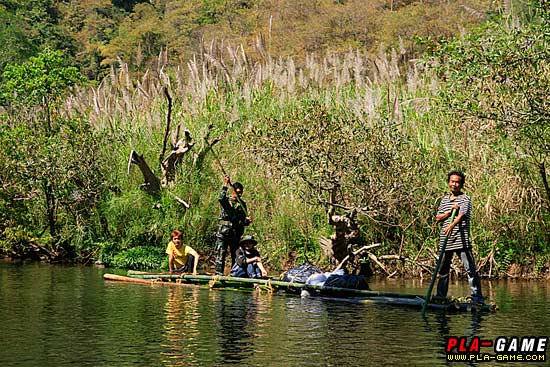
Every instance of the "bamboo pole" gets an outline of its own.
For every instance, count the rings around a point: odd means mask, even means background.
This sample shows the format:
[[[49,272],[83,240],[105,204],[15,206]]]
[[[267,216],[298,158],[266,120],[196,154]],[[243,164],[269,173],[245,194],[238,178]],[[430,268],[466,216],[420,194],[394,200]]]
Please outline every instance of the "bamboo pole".
[[[212,282],[213,285],[223,286],[230,285],[243,285],[248,284],[252,285],[257,284],[281,288],[285,288],[299,290],[304,289],[308,290],[321,291],[324,293],[359,296],[364,297],[394,297],[399,298],[422,299],[421,295],[387,292],[335,287],[331,287],[319,285],[313,285],[301,283],[287,282],[268,279],[242,278],[227,276],[217,276],[201,275],[156,273],[140,274],[129,273],[128,276],[132,278],[146,279],[153,279],[178,280],[181,282],[190,282],[203,283]]]
[[[144,279],[125,276],[118,275],[114,274],[107,273],[103,276],[105,280],[116,281],[128,282],[141,284],[152,285],[172,286],[176,286],[183,285],[189,287],[193,285],[187,284],[184,283],[180,284],[172,282],[168,282],[158,281],[158,279]]]
[[[446,247],[448,239],[448,235],[446,235],[443,240],[440,253],[432,277],[427,293],[424,299],[424,302],[422,308],[422,316],[425,317],[426,308],[431,298],[433,287],[435,282],[435,278],[436,278],[440,268],[442,259],[445,252]],[[452,209],[450,221],[449,223],[453,222],[456,214],[456,210]]]
[[[242,291],[242,288],[230,288],[230,286],[237,286],[251,285],[250,290],[255,285],[260,285],[269,289],[279,289],[286,288],[318,290],[323,292],[319,298],[323,299],[355,303],[373,303],[404,306],[419,308],[424,307],[436,310],[457,311],[488,311],[493,312],[497,309],[496,305],[489,304],[480,306],[465,302],[454,301],[447,304],[437,304],[429,303],[425,305],[424,298],[420,295],[350,289],[335,287],[328,287],[317,285],[308,285],[301,283],[294,283],[265,279],[258,279],[218,276],[181,274],[159,273],[149,273],[129,271],[127,276],[122,276],[111,274],[104,274],[104,279],[152,285],[187,286],[187,287],[202,286],[209,284],[217,285],[221,287],[212,289],[222,289],[238,291]],[[169,281],[173,279],[177,282]]]

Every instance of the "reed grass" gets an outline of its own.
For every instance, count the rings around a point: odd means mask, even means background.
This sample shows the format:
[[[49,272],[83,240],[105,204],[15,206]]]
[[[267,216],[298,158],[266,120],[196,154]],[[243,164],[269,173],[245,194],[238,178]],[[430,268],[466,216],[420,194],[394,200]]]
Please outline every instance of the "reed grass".
[[[402,254],[418,261],[433,262],[425,247],[434,247],[438,231],[433,220],[438,198],[446,191],[446,172],[455,168],[465,170],[467,175],[466,192],[473,198],[473,231],[474,249],[482,256],[488,256],[495,247],[502,250],[502,266],[496,275],[503,275],[512,263],[535,263],[532,251],[550,252],[547,243],[548,213],[544,210],[537,183],[529,180],[533,174],[504,138],[487,141],[485,132],[475,130],[474,124],[445,115],[433,101],[442,86],[436,77],[422,69],[400,63],[400,51],[382,52],[372,59],[354,49],[343,55],[307,55],[303,67],[298,67],[291,58],[273,59],[258,40],[257,52],[264,57],[255,62],[240,47],[214,42],[203,46],[203,52],[184,65],[169,65],[167,53],[161,53],[156,69],[139,74],[131,72],[123,60],[100,84],[79,89],[66,103],[67,113],[86,113],[96,132],[106,133],[109,145],[103,148],[111,164],[107,172],[107,180],[120,187],[121,193],[105,199],[102,212],[109,222],[110,236],[124,248],[139,245],[164,246],[172,228],[183,228],[187,241],[204,253],[211,253],[218,211],[217,196],[223,175],[211,154],[198,172],[193,166],[191,157],[184,160],[172,192],[191,201],[193,207],[186,211],[173,202],[168,193],[162,193],[160,198],[153,198],[138,190],[141,178],[136,168],[126,176],[127,156],[131,148],[144,155],[154,168],[160,148],[166,115],[166,103],[162,90],[167,87],[175,100],[173,116],[175,124],[190,130],[198,145],[203,144],[207,125],[212,124],[214,133],[228,132],[227,137],[215,148],[228,174],[245,184],[245,196],[254,220],[247,231],[260,237],[260,249],[266,256],[271,267],[278,269],[293,254],[316,257],[314,261],[322,261],[317,245],[319,236],[330,234],[323,207],[309,205],[299,193],[306,190],[303,181],[289,179],[293,171],[280,173],[262,157],[253,141],[253,130],[270,131],[269,121],[282,121],[307,101],[316,101],[340,118],[359,121],[368,126],[376,126],[382,121],[391,121],[406,142],[400,149],[402,166],[397,177],[386,177],[387,190],[404,185],[406,189],[386,207],[385,224],[368,217],[361,218],[364,240],[385,242],[384,251]],[[418,273],[418,265],[406,265],[403,272]],[[156,202],[161,204],[162,210],[151,209]],[[545,268],[538,261],[537,272]]]

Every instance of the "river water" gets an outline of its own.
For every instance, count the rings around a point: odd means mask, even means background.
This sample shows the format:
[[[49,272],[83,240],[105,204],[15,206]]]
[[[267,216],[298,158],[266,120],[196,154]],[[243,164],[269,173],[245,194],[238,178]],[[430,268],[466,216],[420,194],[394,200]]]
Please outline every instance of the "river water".
[[[429,311],[425,320],[417,309],[371,304],[355,304],[330,300],[283,295],[272,295],[192,287],[168,287],[103,281],[103,273],[112,271],[90,267],[65,267],[40,264],[0,263],[0,367],[21,366],[219,366],[235,364],[243,366],[423,366],[504,365],[499,362],[447,362],[444,347],[449,336],[465,336],[468,344],[476,336],[483,340],[494,340],[498,337],[550,336],[550,283],[546,281],[482,281],[485,295],[500,306],[495,314],[451,314]],[[370,288],[378,290],[424,294],[429,284],[415,280],[373,280]],[[468,294],[466,281],[451,283],[450,294],[464,295]],[[521,362],[503,363],[509,366],[548,366],[550,353],[545,351],[546,362]],[[495,356],[495,349],[485,347],[481,351]]]

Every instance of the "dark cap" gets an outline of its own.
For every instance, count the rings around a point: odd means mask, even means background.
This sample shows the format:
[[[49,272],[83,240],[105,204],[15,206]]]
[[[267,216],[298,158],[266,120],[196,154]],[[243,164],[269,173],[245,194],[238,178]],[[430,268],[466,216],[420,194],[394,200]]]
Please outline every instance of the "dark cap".
[[[257,242],[252,235],[249,235],[245,236],[240,240],[239,245],[243,245],[248,242],[252,242],[253,245],[256,245],[257,243]]]
[[[233,182],[233,187],[236,191],[237,190],[243,191],[244,187],[243,186],[240,182],[236,182],[234,184]]]

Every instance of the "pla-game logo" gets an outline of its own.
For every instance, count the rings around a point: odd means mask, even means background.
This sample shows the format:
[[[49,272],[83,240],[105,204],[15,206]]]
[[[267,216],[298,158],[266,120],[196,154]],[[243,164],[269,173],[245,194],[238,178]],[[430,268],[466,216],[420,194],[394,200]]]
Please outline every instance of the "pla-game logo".
[[[548,342],[548,337],[536,336],[514,337],[508,337],[500,336],[493,340],[485,340],[478,337],[469,338],[464,336],[459,337],[455,336],[451,336],[446,339],[445,349],[447,362],[547,362],[546,353]]]

